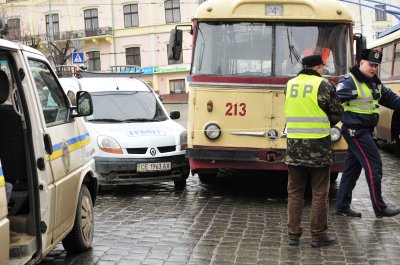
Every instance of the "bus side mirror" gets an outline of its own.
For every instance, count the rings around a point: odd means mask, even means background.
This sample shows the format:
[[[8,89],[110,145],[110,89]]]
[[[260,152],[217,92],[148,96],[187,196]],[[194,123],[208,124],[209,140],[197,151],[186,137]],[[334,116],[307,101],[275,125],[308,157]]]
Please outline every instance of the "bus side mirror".
[[[170,34],[170,38],[168,48],[168,59],[171,60],[178,61],[180,58],[182,50],[183,32],[182,30],[176,29],[172,29]]]
[[[361,59],[361,56],[362,50],[367,48],[366,37],[361,34],[356,33],[355,35],[354,33],[354,40],[356,44],[356,51],[355,49],[356,55],[356,62],[358,65]]]

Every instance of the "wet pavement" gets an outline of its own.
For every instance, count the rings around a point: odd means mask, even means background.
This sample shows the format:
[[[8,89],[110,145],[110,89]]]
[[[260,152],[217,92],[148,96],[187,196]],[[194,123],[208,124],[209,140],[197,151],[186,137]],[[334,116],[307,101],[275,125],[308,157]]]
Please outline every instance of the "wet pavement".
[[[175,191],[172,182],[155,185],[122,187],[102,192],[98,198],[95,208],[95,234],[92,250],[80,255],[67,255],[60,243],[40,265],[61,264],[135,265],[218,264],[393,264],[400,264],[400,216],[378,219],[374,216],[365,179],[361,176],[354,192],[353,208],[362,212],[362,218],[351,218],[333,215],[333,210],[339,179],[331,185],[329,221],[330,233],[337,237],[338,243],[333,246],[315,249],[310,246],[311,240],[309,227],[310,209],[310,197],[306,197],[303,218],[304,233],[299,246],[287,246],[287,198],[284,175],[255,172],[248,174],[241,172],[222,172],[215,182],[207,184],[201,183],[197,176],[190,176],[185,191]],[[388,204],[400,206],[400,181],[398,172],[400,160],[389,153],[381,152],[384,163],[384,178],[382,184],[384,198]]]

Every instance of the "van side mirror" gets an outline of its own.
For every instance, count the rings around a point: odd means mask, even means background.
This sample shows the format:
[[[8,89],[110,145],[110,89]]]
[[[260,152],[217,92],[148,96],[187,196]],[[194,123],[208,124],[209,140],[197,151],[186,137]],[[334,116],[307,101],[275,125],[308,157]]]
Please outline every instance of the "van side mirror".
[[[182,51],[183,31],[178,29],[172,29],[170,33],[170,38],[168,48],[168,59],[177,61],[181,58],[180,57]]]
[[[93,105],[91,95],[90,96],[89,92],[83,91],[78,91],[77,94],[76,98],[76,102],[77,106],[72,109],[76,111],[74,112],[72,116],[75,117],[88,116],[92,114],[93,114]]]
[[[174,120],[177,119],[181,118],[180,117],[180,111],[174,110],[172,110],[169,114],[170,118]]]
[[[362,50],[367,48],[367,44],[365,36],[361,35],[363,34],[356,33],[355,35],[354,33],[354,39],[356,46],[355,44],[356,49],[355,52],[356,57],[356,61],[357,65],[360,61],[361,59],[361,56]]]

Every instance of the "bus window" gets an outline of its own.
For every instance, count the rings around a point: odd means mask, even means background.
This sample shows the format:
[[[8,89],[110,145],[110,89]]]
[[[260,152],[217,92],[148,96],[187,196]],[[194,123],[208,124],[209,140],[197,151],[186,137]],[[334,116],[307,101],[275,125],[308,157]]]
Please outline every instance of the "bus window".
[[[272,26],[261,23],[200,23],[199,25],[194,54],[195,54],[192,69],[192,75],[211,75],[234,76],[257,76],[262,77],[271,75],[272,41]]]
[[[301,58],[306,55],[310,55],[310,50],[315,54],[325,55],[327,65],[325,75],[338,76],[345,74],[348,67],[347,63],[348,51],[345,40],[348,38],[347,29],[345,25],[339,25],[325,26],[327,25],[315,26],[282,24],[277,26],[276,31],[276,53],[275,64],[277,76],[296,76],[301,69]],[[307,38],[301,37],[306,35]],[[325,51],[329,51],[327,55]]]
[[[400,77],[400,43],[396,43],[395,47],[394,58],[394,62],[393,77],[398,78]]]
[[[393,44],[389,44],[391,45],[384,46],[382,49],[382,61],[380,67],[380,78],[382,79],[386,79],[391,78],[392,72],[393,52]]]

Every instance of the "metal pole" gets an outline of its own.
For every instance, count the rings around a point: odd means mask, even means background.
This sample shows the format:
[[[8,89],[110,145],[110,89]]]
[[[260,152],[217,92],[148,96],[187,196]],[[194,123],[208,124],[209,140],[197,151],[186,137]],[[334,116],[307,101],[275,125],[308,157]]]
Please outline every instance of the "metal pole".
[[[361,1],[362,0],[359,0],[360,5],[359,6],[359,10],[360,24],[360,31],[362,32],[360,32],[363,36],[363,29],[362,16]]]
[[[53,25],[52,15],[51,0],[49,0],[49,23],[48,32],[49,30],[48,43],[49,43],[48,47],[50,51],[51,57],[53,59]],[[50,60],[52,65],[55,66],[55,62],[52,60]]]

